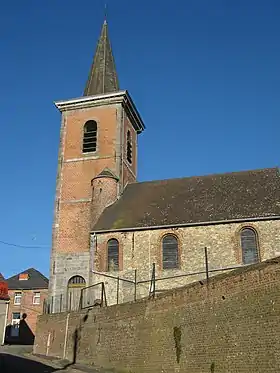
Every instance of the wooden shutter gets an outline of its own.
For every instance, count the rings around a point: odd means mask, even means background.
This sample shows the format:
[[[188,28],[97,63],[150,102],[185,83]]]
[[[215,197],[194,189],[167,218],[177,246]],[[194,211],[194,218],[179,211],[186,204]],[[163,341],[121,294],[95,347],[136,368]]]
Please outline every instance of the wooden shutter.
[[[97,125],[96,121],[92,120],[91,120],[87,122],[86,123],[84,127],[83,148],[83,152],[85,153],[88,152],[92,152],[96,151],[97,145]]]

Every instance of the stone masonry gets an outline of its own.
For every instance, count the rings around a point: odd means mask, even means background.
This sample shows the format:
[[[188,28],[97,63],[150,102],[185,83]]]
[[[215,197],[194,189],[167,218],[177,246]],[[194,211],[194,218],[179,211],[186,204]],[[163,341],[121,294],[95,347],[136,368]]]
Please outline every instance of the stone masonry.
[[[186,373],[278,373],[280,369],[279,338],[280,328],[280,257],[271,260],[210,278],[208,282],[197,282],[179,289],[173,290],[152,299],[102,308],[97,307],[88,312],[66,313],[51,315],[44,315],[39,318],[38,330],[33,352],[72,360],[75,353],[77,362],[109,369],[113,368],[118,372],[143,373]]]
[[[121,232],[96,233],[96,239],[92,241],[92,249],[94,261],[93,271],[100,272],[107,274],[107,243],[109,239],[114,238],[118,239],[120,247],[120,271],[114,274],[110,272],[109,274],[133,280],[137,268],[137,281],[151,279],[152,264],[156,263],[156,278],[194,272],[205,271],[205,261],[204,248],[207,247],[208,251],[209,270],[214,269],[242,265],[240,237],[240,230],[245,227],[250,227],[257,231],[259,251],[261,261],[278,256],[280,251],[280,220],[269,220],[267,221],[260,221],[237,223],[217,224],[202,226],[184,227],[169,229],[156,229]],[[163,270],[161,262],[162,254],[162,237],[168,233],[175,234],[179,241],[180,269],[176,270]],[[205,278],[205,273],[197,275],[160,281],[156,283],[157,290],[166,290]],[[116,299],[117,280],[108,278],[104,276],[95,274],[92,280],[94,284],[104,280],[106,287],[108,304],[116,304]],[[120,281],[119,294],[119,302],[134,300],[134,288],[132,284]],[[150,283],[137,286],[137,298],[148,297]],[[209,275],[214,275],[220,272],[214,272]]]

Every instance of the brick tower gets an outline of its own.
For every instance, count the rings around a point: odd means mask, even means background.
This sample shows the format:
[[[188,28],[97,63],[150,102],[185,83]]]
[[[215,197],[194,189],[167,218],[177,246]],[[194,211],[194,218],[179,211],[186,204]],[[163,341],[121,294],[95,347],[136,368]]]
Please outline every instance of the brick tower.
[[[126,184],[136,180],[137,168],[137,135],[144,130],[144,125],[127,91],[119,91],[119,84],[109,38],[107,22],[105,21],[102,28],[95,55],[83,96],[78,98],[54,103],[62,114],[55,205],[55,213],[54,217],[49,291],[54,303],[62,295],[66,300],[69,284],[82,282],[89,286],[91,280],[91,274],[90,231],[92,226],[98,219],[103,210],[121,196]]]

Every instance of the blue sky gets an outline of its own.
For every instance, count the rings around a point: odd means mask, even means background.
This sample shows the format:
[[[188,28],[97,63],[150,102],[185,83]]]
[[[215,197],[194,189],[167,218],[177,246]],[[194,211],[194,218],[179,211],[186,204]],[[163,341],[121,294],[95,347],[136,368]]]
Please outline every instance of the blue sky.
[[[139,180],[160,179],[277,166],[279,162],[280,75],[279,71],[280,61],[280,0],[197,0],[155,1],[108,0],[109,30],[122,89],[129,89],[148,129],[139,138]],[[60,114],[53,105],[54,100],[77,97],[82,94],[103,20],[104,1],[84,0],[80,2],[69,0],[27,1],[15,0],[1,4],[0,23],[0,43],[1,135],[0,139],[1,173],[0,195],[1,211],[0,241],[31,248],[10,246],[0,243],[0,271],[9,276],[29,267],[35,267],[48,276],[60,123]]]

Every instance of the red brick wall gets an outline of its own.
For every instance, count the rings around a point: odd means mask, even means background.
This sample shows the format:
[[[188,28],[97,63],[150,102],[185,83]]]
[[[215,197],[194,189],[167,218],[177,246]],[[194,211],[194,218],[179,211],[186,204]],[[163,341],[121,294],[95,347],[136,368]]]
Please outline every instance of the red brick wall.
[[[74,110],[63,114],[64,117],[61,144],[61,166],[59,174],[59,182],[60,186],[57,190],[56,200],[60,207],[56,211],[56,223],[59,226],[54,228],[55,232],[54,250],[58,252],[81,252],[89,250],[90,215],[91,204],[90,200],[92,195],[91,180],[106,167],[111,168],[114,172],[116,167],[115,150],[116,138],[117,132],[116,127],[117,107],[104,106],[106,107],[96,107],[88,109]],[[97,142],[97,151],[93,153],[82,153],[83,129],[87,120],[96,120],[98,125]],[[94,155],[95,159],[91,159]]]
[[[86,109],[73,110],[63,113],[62,128],[61,132],[59,168],[57,180],[55,219],[53,231],[53,250],[58,253],[89,251],[89,235],[91,224],[91,201],[92,193],[91,180],[96,176],[106,167],[110,169],[120,177],[120,193],[125,185],[136,180],[137,160],[137,135],[123,108],[112,105],[99,106]],[[82,153],[83,129],[87,120],[94,120],[98,123],[97,142],[97,150],[93,153]],[[133,149],[133,161],[131,166],[126,160],[126,136],[128,128],[131,132]],[[122,154],[116,154],[120,140],[123,145]],[[123,126],[121,132],[123,139],[118,139],[118,126]],[[97,208],[99,216],[104,207],[101,202]],[[111,200],[116,199],[117,185],[116,190],[111,193]],[[124,119],[119,124],[120,109]]]
[[[280,371],[279,337],[280,333],[280,257],[272,260],[211,278],[208,283],[195,283],[160,296],[154,300],[146,300],[90,311],[87,320],[84,319],[85,312],[70,314],[67,329],[66,324],[67,314],[60,314],[40,317],[34,349],[35,353],[46,353],[47,339],[50,334],[52,342],[48,351],[50,355],[72,359],[73,353],[73,337],[75,329],[78,327],[77,360],[125,372],[138,373],[146,372],[155,373],[185,372],[192,373],[249,373],[256,372],[275,373]],[[66,346],[64,345],[66,328],[67,330]],[[66,353],[63,357],[64,347]]]
[[[20,312],[21,316],[25,312],[27,315],[26,322],[34,334],[36,333],[36,329],[37,317],[43,313],[43,305],[44,301],[47,297],[48,289],[40,289],[36,290],[9,290],[10,301],[8,313],[8,317],[7,324],[12,323],[12,312]],[[21,301],[21,305],[14,305],[14,298],[15,292],[21,292],[22,294]],[[41,296],[39,305],[34,305],[33,300],[34,292],[40,292]]]

